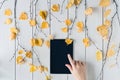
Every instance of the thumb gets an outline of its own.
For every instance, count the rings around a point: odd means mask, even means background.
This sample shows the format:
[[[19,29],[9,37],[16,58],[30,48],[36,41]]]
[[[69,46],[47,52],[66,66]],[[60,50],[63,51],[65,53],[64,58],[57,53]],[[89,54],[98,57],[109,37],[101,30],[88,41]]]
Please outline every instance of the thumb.
[[[69,70],[72,74],[72,66],[68,64],[65,64],[65,65]]]

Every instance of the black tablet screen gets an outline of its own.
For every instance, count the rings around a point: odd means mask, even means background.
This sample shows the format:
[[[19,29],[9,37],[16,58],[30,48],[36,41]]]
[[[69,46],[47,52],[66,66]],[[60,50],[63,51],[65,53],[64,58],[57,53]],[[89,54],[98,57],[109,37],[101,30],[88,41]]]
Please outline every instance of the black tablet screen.
[[[65,42],[65,39],[53,39],[55,40],[51,40],[50,43],[50,73],[57,74],[69,74],[70,73],[66,66],[65,65],[65,64],[69,64],[69,62],[67,56],[68,52],[73,58],[73,43],[69,45],[68,46]]]

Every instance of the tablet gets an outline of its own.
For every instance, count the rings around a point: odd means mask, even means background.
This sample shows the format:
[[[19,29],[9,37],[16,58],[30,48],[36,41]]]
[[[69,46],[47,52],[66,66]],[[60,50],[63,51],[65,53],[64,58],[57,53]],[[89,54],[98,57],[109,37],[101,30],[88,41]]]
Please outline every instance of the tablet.
[[[70,74],[70,72],[66,66],[64,65],[66,64],[70,64],[67,57],[67,53],[68,54],[72,55],[70,56],[73,57],[73,41],[72,43],[68,45],[65,43],[65,39],[53,39],[55,40],[51,40],[50,43],[50,73],[53,74]]]

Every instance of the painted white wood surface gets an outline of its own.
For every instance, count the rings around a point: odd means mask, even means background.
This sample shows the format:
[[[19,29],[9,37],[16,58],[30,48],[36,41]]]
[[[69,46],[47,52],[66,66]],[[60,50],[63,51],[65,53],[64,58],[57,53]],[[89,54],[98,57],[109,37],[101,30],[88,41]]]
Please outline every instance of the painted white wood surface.
[[[0,56],[0,80],[14,80],[15,74],[15,62],[14,58],[10,63],[9,61],[12,56],[13,56],[15,45],[14,41],[10,41],[9,38],[10,31],[9,33],[9,31],[10,27],[14,27],[14,22],[10,25],[8,25],[4,24],[5,19],[9,18],[5,16],[4,15],[4,10],[7,8],[14,9],[14,0],[9,0],[7,1],[6,1],[2,8],[0,10]],[[98,6],[99,2],[99,0],[87,0],[88,7],[93,7],[94,9],[94,13],[90,16],[88,16],[88,21],[87,23],[89,31],[89,34],[99,48],[102,48],[102,39],[96,30],[97,26],[102,24],[102,8]],[[97,77],[101,69],[102,63],[101,61],[96,61],[96,54],[95,54],[97,49],[92,45],[86,49],[87,72],[87,80],[96,80]],[[74,59],[76,60],[80,60],[85,61],[85,48],[82,42],[82,40],[85,36],[85,34],[84,32],[80,33],[78,33],[75,26],[74,27],[72,31],[72,35],[69,37],[74,39]],[[38,72],[33,73],[33,79],[32,78],[32,73],[29,72],[29,68],[28,64],[25,64],[21,65],[16,65],[16,76],[17,80],[40,80],[44,80],[44,75],[37,71]],[[32,36],[32,28],[29,26],[28,21],[18,21],[18,26],[20,30],[20,42],[25,48],[29,50],[31,48],[29,42]],[[106,61],[108,62],[107,63],[104,69],[104,80],[120,80],[120,68],[119,68],[116,66],[112,68],[110,68],[110,65],[115,63],[115,59],[116,55]],[[38,54],[42,64],[48,67],[50,66],[50,53],[49,48],[47,48],[44,44],[43,47],[35,47],[36,51],[40,54]],[[54,38],[66,38],[67,34],[62,32],[61,33],[61,28],[65,26],[64,23],[60,23],[52,16],[50,17],[52,18],[51,25],[51,31],[53,35],[54,33],[56,37]],[[120,41],[120,27],[118,24],[117,18],[116,18],[113,25],[113,34],[111,42],[111,44],[114,43],[118,48],[118,45]],[[30,0],[18,0],[17,7],[17,20],[19,17],[20,13],[24,11],[29,13],[29,6]],[[85,18],[84,11],[85,7],[84,6],[84,0],[83,0],[79,7],[78,6],[77,17],[76,23],[78,21],[83,21],[84,23]],[[67,2],[67,0],[65,0],[65,2],[63,8],[63,12],[61,15],[60,12],[56,13],[52,12],[56,17],[62,21],[66,19],[67,17],[67,10],[65,9]],[[40,10],[48,10],[47,4],[47,0],[38,0],[37,8],[37,12],[38,14]],[[60,75],[51,75],[53,76],[53,80],[67,80],[67,75],[63,75],[59,74]],[[75,15],[75,7],[71,7],[69,11],[69,18],[73,20]],[[63,1],[64,0],[51,0],[51,4],[55,4],[57,3],[61,5]],[[34,54],[33,63],[37,65],[38,65],[37,59],[35,55]],[[68,75],[68,80],[72,80],[75,79],[71,76],[73,75]],[[113,12],[111,15],[111,17],[114,12],[115,7],[112,5],[108,8],[112,8]],[[40,24],[41,20],[39,16],[37,18],[39,21]],[[44,31],[48,34],[49,32],[49,30],[48,29]],[[39,36],[40,37],[45,38],[41,33]],[[119,57],[119,65],[120,63],[120,55]],[[117,0],[119,5],[120,1],[118,0]],[[11,16],[12,19],[15,16]],[[104,42],[104,45],[106,45],[106,42]]]

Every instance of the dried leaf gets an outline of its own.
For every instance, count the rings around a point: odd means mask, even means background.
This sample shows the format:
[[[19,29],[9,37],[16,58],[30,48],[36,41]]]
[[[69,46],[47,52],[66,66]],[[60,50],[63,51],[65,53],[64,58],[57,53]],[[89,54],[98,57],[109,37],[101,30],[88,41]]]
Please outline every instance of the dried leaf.
[[[25,54],[27,58],[32,58],[32,52],[31,51],[27,51]]]
[[[37,66],[36,66],[32,64],[30,64],[30,72],[35,72],[37,70]]]
[[[109,16],[111,12],[111,9],[109,9],[104,12],[104,16],[105,18]]]
[[[112,22],[106,19],[104,23],[105,26],[110,27],[111,23]]]
[[[115,54],[115,53],[114,49],[110,48],[108,51],[107,56],[108,58],[114,56]]]
[[[9,18],[5,20],[5,24],[11,24],[12,23],[12,19],[10,18]]]
[[[16,33],[10,33],[10,40],[12,40],[16,39]]]
[[[74,0],[69,0],[68,5],[67,3],[66,9],[68,9],[74,5]]]
[[[45,77],[45,80],[51,80],[52,78],[53,77],[49,75]]]
[[[12,13],[11,9],[6,9],[4,13],[4,15],[9,16],[13,15],[12,14]]]
[[[44,21],[41,23],[41,29],[45,29],[49,27],[49,26],[48,22]]]
[[[61,31],[65,33],[68,32],[68,28],[66,27],[64,27],[60,30],[63,30]]]
[[[53,4],[51,9],[52,9],[53,12],[57,12],[61,9],[60,8],[59,4]]]
[[[28,14],[26,12],[22,12],[20,15],[19,20],[27,20],[28,18]]]
[[[23,54],[24,51],[22,50],[18,50],[18,54]]]
[[[11,33],[15,33],[18,34],[19,33],[19,29],[18,29],[15,27],[11,27],[10,30]]]
[[[38,68],[38,69],[41,73],[44,72],[44,66],[42,65],[41,64]]]
[[[84,38],[83,41],[83,43],[85,46],[86,47],[90,46],[90,42],[89,38]]]
[[[104,7],[106,7],[110,5],[110,0],[100,0],[99,6]]]
[[[97,29],[97,30],[103,38],[103,39],[107,39],[108,35],[108,27],[104,26],[106,25],[100,25],[102,26],[98,26]]]
[[[78,32],[82,32],[84,27],[84,26],[83,22],[80,22],[80,21],[76,23],[77,29],[78,27]]]
[[[31,46],[42,46],[43,42],[44,41],[40,38],[32,38],[30,41]]]
[[[81,0],[74,0],[74,3],[75,5],[79,5],[81,2]]]
[[[51,41],[47,40],[46,39],[45,44],[49,49],[50,45],[50,42]]]
[[[67,38],[66,40],[65,38],[65,42],[68,46],[69,45],[74,41],[71,39]]]
[[[46,20],[47,16],[47,11],[43,10],[42,9],[39,13],[39,14],[43,20]]]
[[[93,8],[91,7],[87,8],[85,11],[85,15],[92,15],[93,11]]]
[[[25,61],[22,56],[17,56],[16,60],[17,64],[23,64]]]
[[[66,19],[65,22],[66,25],[69,26],[71,25],[72,21],[70,19]]]
[[[52,40],[53,38],[54,40],[54,36],[52,35],[48,35],[48,39]]]
[[[69,0],[68,5],[67,3],[66,9],[68,9],[72,7],[74,4],[76,6],[80,4],[81,2],[81,0]]]
[[[96,60],[98,61],[102,60],[102,52],[99,50],[97,50],[96,55]]]
[[[31,27],[36,26],[37,23],[36,20],[33,19],[29,21],[30,26],[33,26]]]

